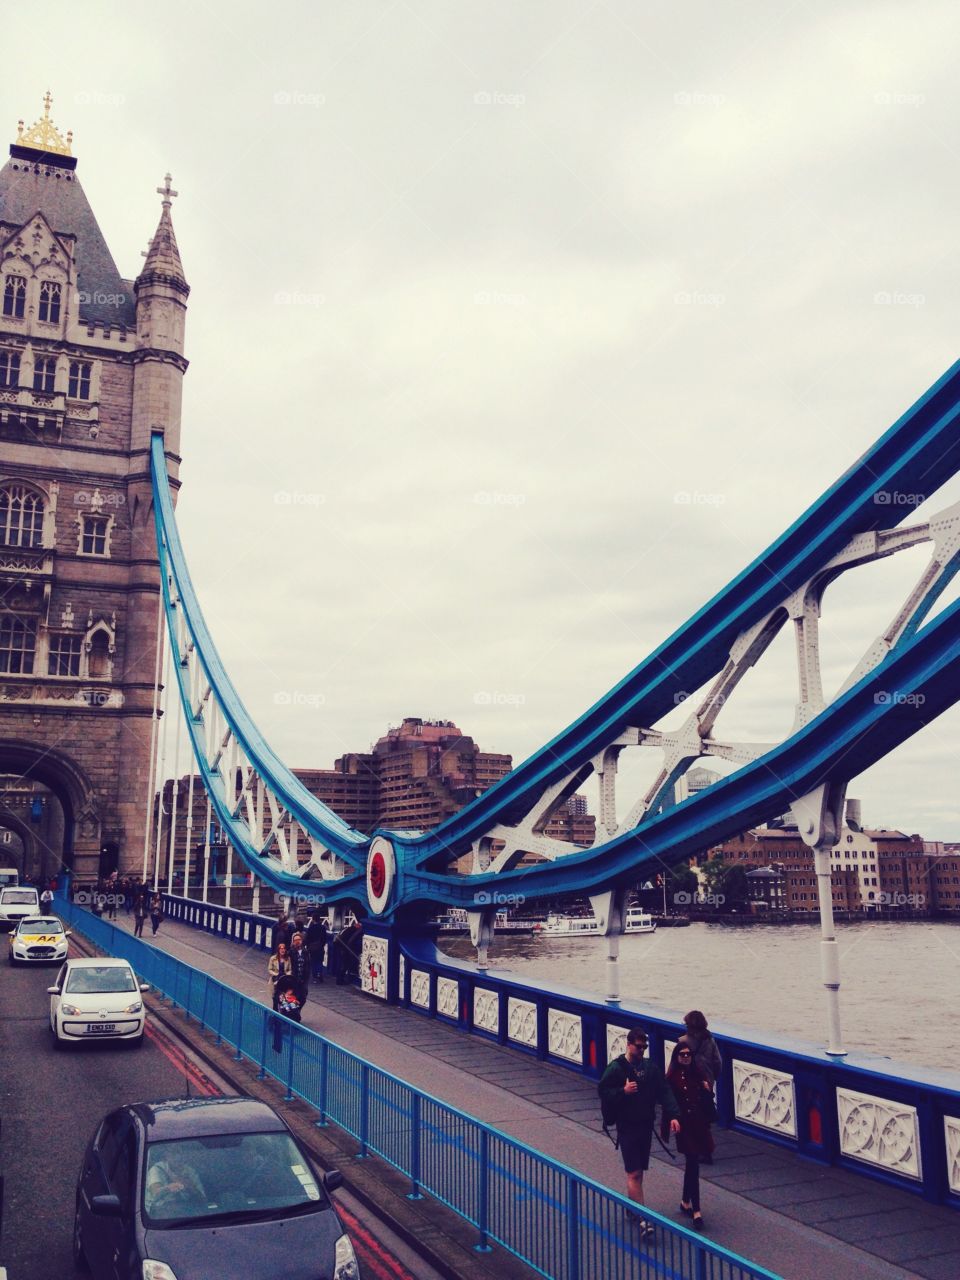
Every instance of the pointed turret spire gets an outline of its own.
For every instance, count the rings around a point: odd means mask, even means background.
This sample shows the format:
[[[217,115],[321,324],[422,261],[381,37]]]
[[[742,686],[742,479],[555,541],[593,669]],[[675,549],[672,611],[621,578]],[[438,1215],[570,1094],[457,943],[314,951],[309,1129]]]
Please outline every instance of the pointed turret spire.
[[[171,216],[172,200],[180,194],[171,187],[172,178],[168,172],[165,176],[165,185],[156,189],[163,198],[160,221],[146,253],[144,266],[137,281],[138,289],[148,282],[163,282],[182,292],[189,292],[180,256]]]

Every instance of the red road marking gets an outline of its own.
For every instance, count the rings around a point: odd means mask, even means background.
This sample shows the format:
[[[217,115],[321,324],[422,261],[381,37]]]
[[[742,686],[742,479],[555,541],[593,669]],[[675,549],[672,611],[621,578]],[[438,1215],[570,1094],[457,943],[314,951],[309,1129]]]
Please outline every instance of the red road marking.
[[[416,1280],[415,1276],[399,1263],[396,1258],[385,1250],[377,1240],[350,1211],[338,1205],[337,1210],[347,1227],[363,1266],[364,1270],[370,1269],[383,1280]]]
[[[144,1033],[165,1057],[196,1086],[199,1091],[207,1096],[220,1096],[220,1091],[182,1051],[177,1051],[173,1043],[164,1033],[157,1030],[151,1023],[147,1022],[144,1029]]]

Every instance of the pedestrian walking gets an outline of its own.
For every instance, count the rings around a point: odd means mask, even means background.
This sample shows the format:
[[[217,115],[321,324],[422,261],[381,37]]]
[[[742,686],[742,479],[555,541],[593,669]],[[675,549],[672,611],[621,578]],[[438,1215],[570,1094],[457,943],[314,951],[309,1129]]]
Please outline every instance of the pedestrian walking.
[[[701,1010],[692,1010],[685,1015],[684,1020],[686,1031],[679,1039],[679,1043],[688,1044],[692,1050],[693,1060],[712,1088],[721,1074],[723,1065],[721,1054],[714,1038],[708,1027],[707,1019]]]
[[[154,894],[150,903],[150,917],[152,928],[152,936],[155,936],[157,932],[163,917],[163,909],[162,900],[159,894]]]
[[[306,934],[306,947],[310,956],[313,980],[322,984],[324,980],[324,959],[328,938],[327,926],[325,918],[315,916],[311,921]]]
[[[701,1210],[699,1176],[700,1164],[713,1153],[714,1143],[710,1126],[715,1113],[712,1101],[712,1085],[695,1061],[691,1047],[681,1041],[677,1043],[673,1051],[667,1075],[667,1082],[677,1102],[680,1112],[680,1129],[676,1136],[677,1148],[686,1160],[680,1207],[682,1213],[692,1218],[694,1227],[703,1232],[705,1225]],[[662,1124],[661,1135],[665,1140],[669,1137]]]
[[[359,968],[359,957],[361,941],[361,925],[355,920],[342,928],[335,939],[336,959],[336,985],[343,985],[351,978],[357,975]]]
[[[281,1052],[284,1027],[284,1019],[300,1024],[301,1020],[301,1008],[293,978],[288,974],[283,974],[278,978],[277,987],[277,1002],[275,1006],[278,1015],[273,1020],[273,1047],[276,1054]]]
[[[268,961],[268,995],[272,1008],[276,1011],[278,998],[277,985],[280,977],[289,977],[291,973],[291,965],[288,949],[285,943],[281,942]]]
[[[659,1105],[668,1133],[678,1133],[680,1126],[677,1102],[660,1068],[644,1057],[649,1039],[642,1028],[636,1027],[628,1031],[625,1052],[607,1066],[598,1087],[604,1128],[616,1125],[617,1141],[627,1178],[627,1196],[640,1205],[644,1205],[643,1176],[648,1167],[657,1106]],[[655,1230],[652,1224],[640,1217],[637,1226],[642,1237],[652,1236]]]
[[[144,925],[148,914],[147,904],[145,896],[141,894],[137,897],[134,909],[134,937],[142,937]]]
[[[311,968],[311,958],[306,948],[303,935],[297,931],[292,937],[290,949],[290,972],[295,985],[297,995],[301,1008],[306,1004],[308,994]]]

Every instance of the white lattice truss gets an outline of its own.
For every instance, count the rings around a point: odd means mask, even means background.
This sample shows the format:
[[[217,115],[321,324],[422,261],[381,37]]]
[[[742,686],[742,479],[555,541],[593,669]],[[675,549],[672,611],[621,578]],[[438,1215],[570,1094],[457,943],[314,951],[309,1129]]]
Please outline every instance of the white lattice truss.
[[[250,845],[261,858],[272,860],[276,869],[311,880],[338,880],[351,868],[289,812],[254,766],[232,728],[211,684],[188,629],[174,579],[171,574],[168,584],[174,622],[173,633],[170,637],[174,658],[186,674],[190,714],[200,738],[205,766],[218,778],[230,816],[244,826]],[[174,691],[168,691],[168,714],[172,704],[169,699]]]
[[[599,811],[594,845],[602,844],[639,826],[646,815],[655,815],[678,779],[701,757],[718,757],[739,766],[748,764],[779,744],[771,742],[736,742],[713,738],[714,723],[747,672],[759,661],[784,625],[793,622],[799,695],[791,735],[806,725],[825,709],[820,657],[819,628],[823,595],[828,585],[845,573],[924,543],[932,543],[931,555],[922,573],[884,631],[874,640],[838,691],[839,697],[883,661],[913,624],[918,625],[954,572],[953,560],[960,554],[960,502],[919,524],[857,535],[801,587],[735,640],[725,665],[704,696],[692,708],[683,725],[673,733],[633,726],[608,743],[594,758],[563,779],[545,788],[527,814],[514,825],[497,824],[473,844],[473,873],[511,871],[526,854],[550,861],[572,853],[583,853],[583,847],[547,836],[544,830],[557,809],[595,773],[599,784]],[[647,746],[661,750],[664,762],[656,778],[643,795],[635,799],[622,821],[617,820],[617,767],[622,750]]]

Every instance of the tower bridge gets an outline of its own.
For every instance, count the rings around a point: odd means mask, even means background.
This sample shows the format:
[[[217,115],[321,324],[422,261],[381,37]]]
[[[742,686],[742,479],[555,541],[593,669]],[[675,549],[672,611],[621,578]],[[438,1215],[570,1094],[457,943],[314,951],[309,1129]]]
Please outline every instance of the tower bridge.
[[[0,572],[5,590],[0,629],[0,772],[44,786],[63,812],[62,863],[84,879],[118,870],[158,877],[163,808],[152,804],[172,737],[175,766],[181,731],[194,758],[187,811],[188,835],[216,827],[257,881],[286,896],[309,887],[335,914],[351,906],[370,918],[370,936],[413,927],[442,904],[467,910],[482,966],[494,924],[491,890],[535,900],[573,891],[589,894],[610,947],[611,999],[617,999],[616,958],[628,886],[751,825],[790,811],[816,860],[831,1052],[842,1053],[829,867],[849,780],[889,753],[960,697],[955,665],[960,643],[960,602],[930,615],[960,564],[960,506],[947,507],[924,521],[904,519],[960,469],[960,364],[953,366],[817,499],[783,534],[568,728],[434,829],[360,831],[310,793],[259,732],[231,681],[198,603],[176,521],[187,283],[172,222],[172,178],[160,185],[161,214],[136,280],[121,278],[80,184],[70,142],[52,121],[49,94],[42,119],[18,134],[0,176],[0,433]],[[818,628],[826,588],[840,576],[918,546],[929,548],[927,563],[904,600],[890,600],[890,619],[830,702],[823,692]],[[721,715],[743,679],[784,629],[794,635],[798,694],[793,728],[781,741],[751,742],[723,737]],[[548,831],[553,813],[591,777],[598,783],[599,809],[593,842],[586,848]],[[621,759],[653,750],[662,762],[653,784],[629,795],[619,783]],[[733,764],[731,776],[675,800],[675,783],[706,756]],[[679,730],[660,727],[680,700],[689,711]]]

